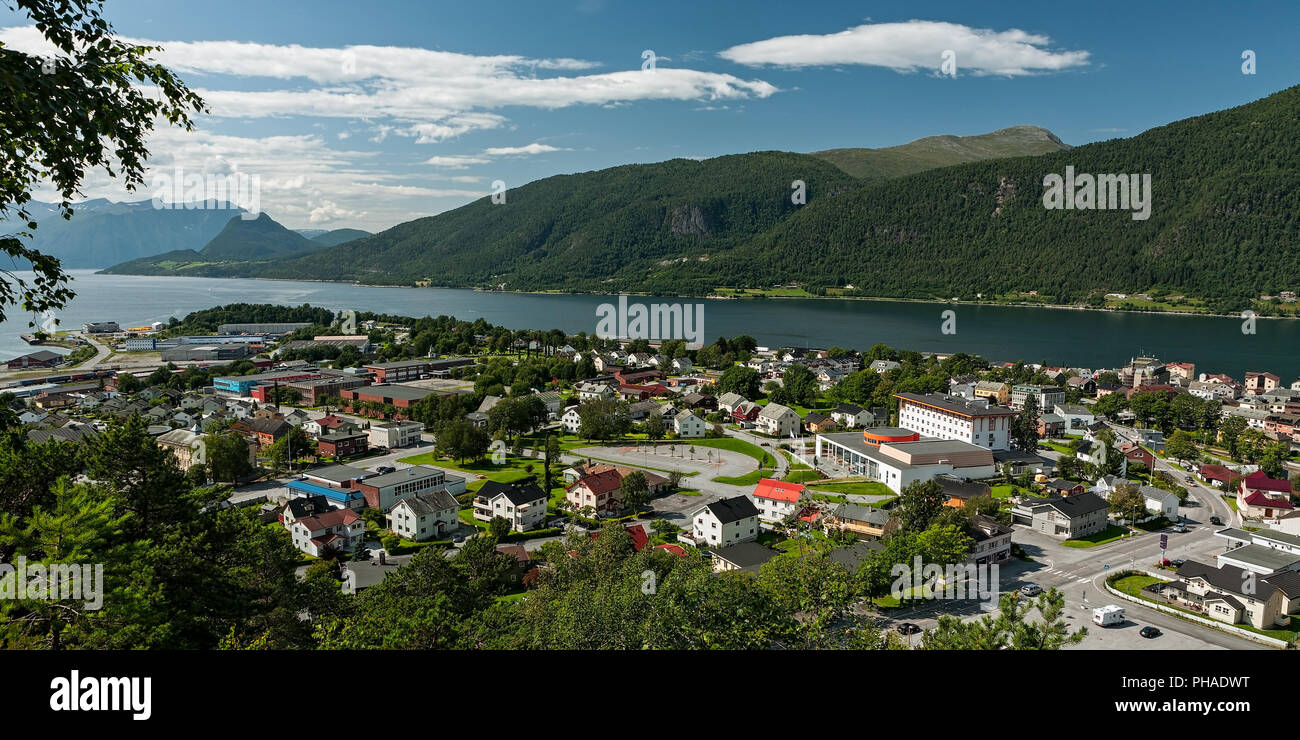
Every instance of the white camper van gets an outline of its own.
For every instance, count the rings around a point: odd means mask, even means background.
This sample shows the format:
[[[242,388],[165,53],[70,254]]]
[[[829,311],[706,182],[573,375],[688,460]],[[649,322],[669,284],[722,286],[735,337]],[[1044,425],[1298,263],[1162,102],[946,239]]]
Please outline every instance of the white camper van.
[[[1106,627],[1122,623],[1125,621],[1124,609],[1117,605],[1111,604],[1093,610],[1093,620],[1095,624]]]

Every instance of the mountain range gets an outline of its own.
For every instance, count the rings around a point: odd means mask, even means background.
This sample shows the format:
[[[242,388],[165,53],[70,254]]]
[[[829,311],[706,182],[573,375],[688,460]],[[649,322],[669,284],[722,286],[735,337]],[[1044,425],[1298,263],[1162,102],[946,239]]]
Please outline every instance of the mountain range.
[[[170,274],[347,280],[375,284],[704,295],[719,289],[797,284],[812,294],[949,300],[1028,294],[1054,302],[1099,301],[1102,293],[1164,290],[1203,300],[1208,308],[1226,310],[1266,291],[1295,290],[1300,279],[1300,249],[1296,240],[1300,195],[1294,163],[1300,153],[1300,86],[1245,105],[1171,123],[1130,137],[1070,148],[1044,129],[1017,126],[977,137],[928,137],[900,147],[798,153],[756,152],[697,161],[681,159],[545,178],[511,190],[501,205],[486,197],[459,208],[309,253],[255,261],[172,265]],[[1044,208],[1044,179],[1070,170],[1083,174],[1150,175],[1152,204],[1149,218],[1138,220],[1130,210]]]

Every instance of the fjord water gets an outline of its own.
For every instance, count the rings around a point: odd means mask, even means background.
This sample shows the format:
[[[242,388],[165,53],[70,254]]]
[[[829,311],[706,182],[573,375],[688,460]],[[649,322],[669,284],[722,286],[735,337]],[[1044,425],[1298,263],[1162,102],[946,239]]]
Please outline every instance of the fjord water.
[[[703,303],[705,341],[747,333],[766,346],[854,347],[865,350],[876,343],[921,351],[975,353],[994,361],[1016,361],[1088,367],[1118,366],[1136,355],[1149,354],[1168,361],[1196,362],[1198,372],[1225,372],[1240,379],[1246,370],[1266,370],[1279,374],[1287,385],[1300,374],[1300,320],[1258,319],[1255,335],[1242,334],[1242,320],[1234,318],[910,302],[811,299],[714,300],[633,297],[629,301]],[[112,320],[124,327],[181,317],[194,310],[232,303],[310,304],[335,310],[371,311],[419,317],[447,314],[470,321],[481,317],[491,323],[517,329],[532,328],[595,332],[599,304],[618,301],[610,296],[492,293],[460,289],[392,288],[321,282],[99,275],[91,270],[72,270],[77,297],[59,315],[61,329],[79,328],[84,322]],[[17,337],[28,330],[29,314],[11,312],[9,320],[0,324],[0,361],[32,350]],[[943,310],[956,311],[956,334],[941,334]]]

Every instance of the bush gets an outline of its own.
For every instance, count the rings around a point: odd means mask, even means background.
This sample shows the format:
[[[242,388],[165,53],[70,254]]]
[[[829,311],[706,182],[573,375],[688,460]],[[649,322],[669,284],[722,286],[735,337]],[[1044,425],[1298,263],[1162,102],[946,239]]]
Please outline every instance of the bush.
[[[561,535],[564,531],[560,528],[553,527],[523,532],[511,532],[499,540],[502,542],[515,542],[528,540],[543,537],[548,537]]]

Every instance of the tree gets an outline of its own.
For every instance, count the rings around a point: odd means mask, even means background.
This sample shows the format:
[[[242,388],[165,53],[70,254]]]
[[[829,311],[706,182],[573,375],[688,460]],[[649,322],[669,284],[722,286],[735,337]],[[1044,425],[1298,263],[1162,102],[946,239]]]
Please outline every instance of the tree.
[[[656,442],[664,438],[666,431],[666,424],[661,413],[651,413],[645,424],[646,429],[646,433],[649,439]]]
[[[1032,452],[1036,450],[1039,439],[1039,405],[1037,395],[1027,393],[1021,413],[1012,421],[1011,435],[1016,447],[1025,452]]]
[[[249,459],[249,448],[247,443],[239,434],[232,432],[206,434],[203,438],[203,448],[208,468],[214,481],[228,481],[237,486],[239,478],[246,475],[252,471],[252,464]]]
[[[1000,598],[998,615],[994,617],[986,615],[977,620],[964,621],[958,616],[946,614],[940,616],[937,627],[926,632],[922,642],[922,650],[1058,650],[1063,647],[1079,643],[1086,637],[1087,629],[1082,628],[1072,633],[1063,618],[1065,598],[1059,590],[1053,588],[1033,601],[1021,599],[1018,593],[1006,593]],[[1040,616],[1039,621],[1029,621],[1027,614],[1032,609],[1038,609]]]
[[[636,512],[649,501],[649,487],[645,474],[639,471],[635,471],[622,478],[620,489],[620,496],[624,505],[629,509]]]
[[[1165,441],[1165,451],[1168,456],[1176,460],[1184,462],[1197,460],[1200,454],[1199,449],[1196,445],[1193,436],[1189,433],[1180,429],[1173,432]]]
[[[1110,496],[1110,512],[1131,520],[1147,513],[1147,498],[1142,495],[1137,485],[1120,485]]]
[[[438,452],[463,462],[468,459],[481,460],[487,452],[492,441],[487,432],[479,428],[466,419],[460,418],[443,422],[437,429],[435,436],[435,448]]]
[[[783,386],[790,395],[790,399],[796,404],[804,406],[810,406],[815,402],[818,389],[817,377],[805,365],[791,365],[783,374]]]
[[[205,112],[204,102],[168,70],[147,60],[157,47],[139,46],[122,41],[102,15],[100,0],[15,0],[15,5],[31,19],[35,27],[58,54],[51,61],[7,49],[0,53],[0,89],[5,90],[0,116],[0,219],[22,224],[28,230],[0,237],[0,250],[19,263],[30,262],[36,279],[19,278],[13,271],[0,270],[0,321],[4,321],[7,305],[21,303],[26,311],[38,313],[63,306],[73,294],[58,260],[26,245],[23,240],[37,227],[27,208],[33,188],[47,180],[60,195],[63,218],[72,217],[71,201],[80,195],[79,188],[86,171],[103,168],[110,176],[120,175],[128,191],[143,184],[148,153],[145,138],[159,120],[191,130],[190,113]]]
[[[725,370],[717,383],[717,391],[721,394],[732,392],[736,393],[747,399],[752,400],[759,396],[761,388],[761,377],[757,370],[741,365],[733,365]]]
[[[895,506],[901,529],[913,532],[921,532],[928,528],[932,520],[940,514],[947,498],[938,482],[934,480],[915,481],[904,488],[899,495]]]
[[[267,455],[278,472],[286,465],[291,465],[295,459],[315,454],[317,442],[313,439],[299,426],[291,426],[289,431],[267,448]]]
[[[510,520],[501,516],[495,516],[488,522],[488,531],[492,537],[499,541],[506,537],[510,533],[512,526]]]
[[[560,460],[562,453],[562,448],[554,434],[547,434],[545,438],[544,448],[543,471],[543,480],[542,484],[543,490],[549,494],[552,487],[552,472],[554,463]]]

